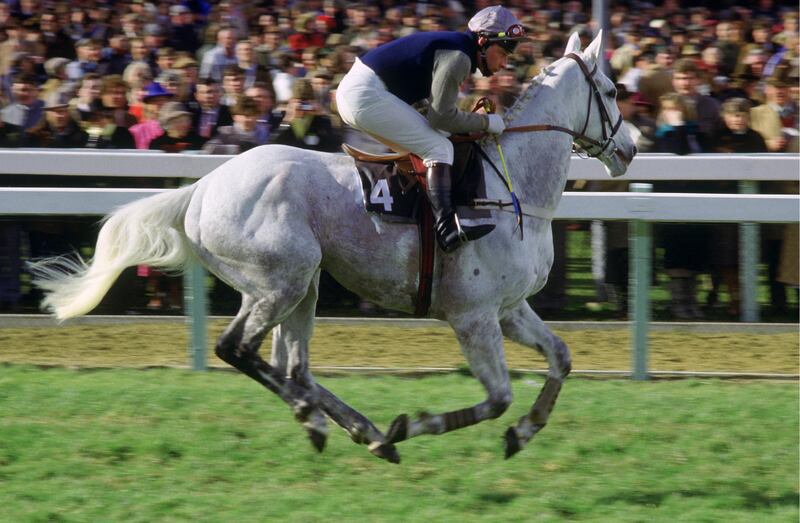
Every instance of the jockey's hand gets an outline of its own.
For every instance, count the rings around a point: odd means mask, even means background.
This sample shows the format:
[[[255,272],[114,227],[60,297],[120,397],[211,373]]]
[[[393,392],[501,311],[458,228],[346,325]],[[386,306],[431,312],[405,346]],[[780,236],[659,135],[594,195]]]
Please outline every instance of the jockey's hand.
[[[488,126],[487,131],[488,133],[498,135],[502,133],[506,126],[502,118],[499,114],[488,114]]]

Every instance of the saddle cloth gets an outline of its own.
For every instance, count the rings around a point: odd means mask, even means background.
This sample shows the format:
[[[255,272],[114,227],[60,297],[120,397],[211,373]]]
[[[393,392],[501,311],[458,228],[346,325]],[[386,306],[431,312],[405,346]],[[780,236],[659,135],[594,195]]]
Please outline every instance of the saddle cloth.
[[[415,317],[426,317],[430,306],[435,255],[434,221],[430,205],[423,189],[426,183],[426,168],[418,157],[408,154],[395,153],[382,155],[375,155],[361,151],[345,144],[342,149],[354,158],[362,185],[363,200],[366,210],[384,221],[417,224],[420,238],[418,291],[415,303]],[[452,200],[462,223],[489,221],[490,211],[469,208],[469,204],[477,198],[486,198],[483,168],[476,142],[455,143],[455,160],[453,168],[453,185]]]
[[[424,183],[426,168],[419,158],[410,154],[394,153],[375,155],[358,150],[345,144],[342,149],[355,159],[357,169],[362,185],[362,195],[365,209],[385,222],[420,223],[420,210],[427,200],[419,184]],[[452,170],[453,176],[452,200],[462,223],[470,224],[475,221],[486,223],[490,215],[489,211],[473,209],[469,205],[476,199],[486,198],[484,175],[481,159],[476,149],[479,145],[473,142],[455,143],[455,162]]]

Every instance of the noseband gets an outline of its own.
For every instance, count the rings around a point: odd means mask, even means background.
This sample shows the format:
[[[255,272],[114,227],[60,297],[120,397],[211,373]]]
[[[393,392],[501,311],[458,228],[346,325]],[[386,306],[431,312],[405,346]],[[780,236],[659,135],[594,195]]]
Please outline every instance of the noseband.
[[[566,133],[574,137],[575,141],[574,146],[575,152],[594,158],[602,156],[610,145],[614,147],[612,154],[616,153],[625,159],[621,152],[617,149],[613,139],[620,127],[623,121],[621,113],[617,121],[613,123],[595,81],[594,76],[597,70],[597,63],[590,71],[581,57],[573,52],[564,56],[575,61],[579,66],[590,87],[586,117],[583,129],[579,132],[564,127],[546,124],[531,125],[506,128],[503,132],[557,131]],[[601,118],[602,142],[590,137],[585,134],[588,127],[591,114],[593,99],[596,99]]]

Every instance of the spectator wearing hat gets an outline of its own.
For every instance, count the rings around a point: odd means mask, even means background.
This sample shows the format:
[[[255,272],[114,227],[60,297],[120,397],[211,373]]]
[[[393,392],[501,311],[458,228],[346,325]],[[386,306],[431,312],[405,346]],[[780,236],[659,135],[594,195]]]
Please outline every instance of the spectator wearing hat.
[[[165,132],[151,141],[148,149],[159,150],[172,153],[177,153],[189,150],[199,150],[202,146],[204,140],[191,129],[191,115],[180,102],[171,101],[163,105],[159,112],[158,122]]]
[[[262,82],[258,82],[245,91],[245,96],[251,99],[256,103],[258,110],[255,133],[256,133],[256,140],[259,145],[265,144],[269,142],[272,135],[279,127],[285,115],[285,111],[279,111],[275,109],[275,96],[269,84]]]
[[[236,40],[236,36],[234,28],[229,26],[224,26],[218,30],[216,37],[217,45],[213,48],[206,52],[203,56],[200,72],[200,78],[211,78],[221,83],[224,69],[229,66],[238,64],[235,52]]]
[[[66,65],[70,63],[69,59],[62,57],[55,57],[47,60],[44,64],[44,68],[48,78],[40,89],[40,97],[47,100],[52,94],[68,83],[66,73]]]
[[[238,154],[264,143],[259,140],[256,131],[257,122],[260,115],[259,106],[252,98],[242,97],[237,104],[232,107],[233,125],[220,127],[216,135],[203,146],[204,150],[211,154]]]
[[[292,87],[292,97],[289,102],[286,116],[273,140],[274,143],[327,152],[337,152],[341,146],[341,138],[333,126],[330,118],[324,112],[316,101],[314,91],[310,81],[306,79],[298,79]]]
[[[200,81],[196,87],[195,98],[194,102],[190,103],[188,108],[192,115],[192,127],[196,133],[205,139],[209,139],[215,135],[219,127],[231,125],[233,121],[228,105],[220,105],[221,93],[219,82],[209,78]]]
[[[153,82],[146,87],[143,98],[143,118],[141,122],[133,126],[128,129],[134,138],[137,149],[148,149],[152,141],[156,138],[164,134],[164,130],[159,122],[159,112],[163,105],[175,96],[157,82]]]
[[[178,100],[187,104],[195,98],[196,86],[199,76],[199,66],[198,62],[189,56],[179,55],[173,64],[173,71],[177,73],[180,77],[181,86],[178,95]]]
[[[201,41],[194,20],[194,15],[190,9],[184,5],[172,5],[169,9],[170,26],[166,45],[178,51],[182,51],[193,55],[201,47]]]
[[[115,111],[108,107],[102,106],[90,113],[82,125],[88,136],[85,148],[104,149],[135,149],[135,142],[133,136],[126,127],[120,126],[115,123]]]
[[[766,103],[753,108],[750,115],[752,128],[758,132],[764,139],[770,152],[798,152],[798,139],[796,130],[798,123],[798,110],[796,105],[790,100],[789,91],[792,84],[780,74],[776,74],[767,79],[765,89]]]
[[[88,136],[71,116],[69,103],[69,92],[58,92],[53,94],[44,107],[44,118],[27,132],[26,145],[31,147],[52,148],[81,148],[85,146],[88,140]]]
[[[691,108],[696,117],[696,121],[701,132],[708,137],[711,136],[719,130],[722,124],[720,113],[720,103],[712,97],[703,95],[699,93],[700,72],[694,60],[687,58],[683,58],[675,63],[672,75],[672,86],[675,92],[685,98],[686,102]]]
[[[85,74],[98,71],[99,63],[101,58],[102,46],[99,41],[83,38],[75,44],[77,55],[76,60],[67,65],[67,77],[72,81],[79,81]]]
[[[41,40],[45,47],[45,58],[48,59],[59,57],[67,59],[72,62],[76,57],[74,42],[63,29],[57,13],[51,9],[42,13],[39,20],[41,35]]]
[[[38,97],[38,89],[34,76],[27,74],[21,74],[14,77],[11,88],[14,101],[5,107],[0,112],[0,117],[5,122],[19,127],[24,130],[28,130],[36,125],[42,119],[44,103]]]

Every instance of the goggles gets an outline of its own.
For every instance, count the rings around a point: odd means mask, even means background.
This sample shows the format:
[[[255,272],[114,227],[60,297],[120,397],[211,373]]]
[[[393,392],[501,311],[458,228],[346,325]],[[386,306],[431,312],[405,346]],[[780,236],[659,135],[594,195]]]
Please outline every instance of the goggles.
[[[518,24],[513,24],[506,31],[496,33],[484,32],[478,33],[482,36],[486,38],[487,46],[495,44],[499,45],[511,54],[520,40],[524,40],[528,38],[522,25]]]

